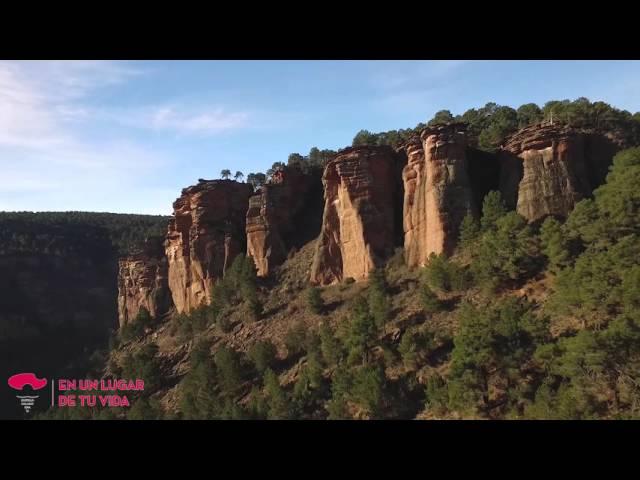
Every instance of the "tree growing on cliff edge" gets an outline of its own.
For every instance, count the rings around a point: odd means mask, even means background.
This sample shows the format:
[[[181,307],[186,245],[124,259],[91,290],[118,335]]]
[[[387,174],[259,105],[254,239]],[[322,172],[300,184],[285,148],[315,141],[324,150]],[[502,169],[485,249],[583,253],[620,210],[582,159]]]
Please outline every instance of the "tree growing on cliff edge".
[[[240,171],[236,171],[235,176],[234,174],[234,179],[239,182],[244,178],[244,174]]]
[[[449,123],[454,121],[454,117],[449,110],[441,110],[436,112],[434,116],[428,123],[429,126],[439,124],[444,124]]]
[[[228,180],[231,175],[231,171],[228,169],[222,169],[220,173],[221,178],[226,180],[227,178]]]
[[[247,183],[251,184],[253,186],[254,190],[256,190],[263,185],[266,181],[266,175],[263,173],[260,172],[256,173],[249,173],[247,177]]]

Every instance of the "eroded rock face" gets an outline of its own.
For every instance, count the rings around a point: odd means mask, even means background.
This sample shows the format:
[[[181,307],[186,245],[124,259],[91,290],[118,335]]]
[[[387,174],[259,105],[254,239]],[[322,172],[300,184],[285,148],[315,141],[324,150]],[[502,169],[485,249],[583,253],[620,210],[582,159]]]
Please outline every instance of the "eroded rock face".
[[[323,177],[325,203],[321,231],[311,271],[311,283],[325,285],[351,277],[357,281],[366,279],[381,259],[387,258],[394,250],[394,206],[397,189],[394,177],[399,159],[391,147],[358,146],[345,149],[326,165]]]
[[[171,297],[168,286],[168,266],[162,238],[153,238],[146,241],[142,251],[119,259],[118,284],[118,309],[119,323],[121,327],[132,321],[137,315],[142,307],[146,308],[153,317],[159,317],[168,312],[172,304]]]
[[[310,175],[305,174],[298,168],[286,167],[282,171],[276,172],[271,183],[262,186],[259,192],[252,196],[249,200],[249,208],[246,215],[247,252],[255,261],[258,276],[266,276],[286,259],[289,249],[294,243],[299,223],[295,221],[303,209],[307,209],[307,214],[312,215],[321,214],[308,207],[314,202],[307,197],[312,189],[313,179]]]
[[[619,147],[611,140],[604,135],[591,131],[577,130],[565,125],[537,124],[522,129],[507,139],[500,151],[501,169],[500,188],[506,203],[529,221],[537,221],[549,215],[566,217],[578,201],[590,195],[594,189],[603,182],[612,159]]]
[[[402,176],[404,184],[404,205],[403,209],[405,238],[404,243],[406,264],[410,266],[420,266],[425,264],[430,254],[451,253],[458,239],[459,226],[466,214],[474,211],[473,193],[468,173],[467,149],[465,130],[466,124],[450,124],[429,127],[422,131],[420,139],[415,138],[405,147],[409,161],[403,170]]]
[[[216,279],[221,278],[236,256],[243,252],[245,243],[245,220],[249,197],[253,193],[251,185],[228,180],[201,180],[197,185],[183,189],[182,194],[173,204],[174,216],[169,222],[166,244],[166,254],[168,261],[168,282],[174,304],[178,312],[189,311],[210,301],[211,289]]]

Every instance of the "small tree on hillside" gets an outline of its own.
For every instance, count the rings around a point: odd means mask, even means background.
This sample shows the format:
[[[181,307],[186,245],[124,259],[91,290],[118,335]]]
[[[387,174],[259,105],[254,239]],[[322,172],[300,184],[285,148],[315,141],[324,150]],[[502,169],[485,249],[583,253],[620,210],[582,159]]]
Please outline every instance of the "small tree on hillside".
[[[228,169],[223,169],[222,171],[221,169],[220,175],[222,179],[229,179],[229,178],[231,175],[231,171]]]

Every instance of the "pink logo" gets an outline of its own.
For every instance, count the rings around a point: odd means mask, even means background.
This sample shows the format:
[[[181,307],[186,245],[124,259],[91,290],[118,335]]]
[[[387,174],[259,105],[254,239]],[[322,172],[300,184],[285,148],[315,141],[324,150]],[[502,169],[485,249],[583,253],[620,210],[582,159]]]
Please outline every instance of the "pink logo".
[[[10,387],[16,390],[23,390],[24,386],[27,385],[31,386],[35,390],[39,390],[43,388],[47,385],[47,379],[38,379],[34,373],[20,373],[12,376],[8,379],[8,383]]]
[[[12,376],[8,379],[8,383],[11,388],[22,391],[27,384],[34,390],[40,390],[47,385],[47,379],[38,379],[34,373],[20,373]],[[35,400],[40,397],[37,395],[18,395],[15,397],[20,401],[20,405],[24,408],[25,412],[29,413],[35,403]]]

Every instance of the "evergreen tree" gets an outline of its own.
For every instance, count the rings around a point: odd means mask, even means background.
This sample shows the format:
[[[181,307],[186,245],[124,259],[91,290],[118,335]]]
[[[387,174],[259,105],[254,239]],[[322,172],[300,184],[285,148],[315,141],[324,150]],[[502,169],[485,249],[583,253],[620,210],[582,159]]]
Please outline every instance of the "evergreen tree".
[[[481,222],[482,231],[487,231],[495,228],[497,220],[507,213],[507,211],[504,205],[500,192],[496,191],[490,191],[485,197],[483,203]]]
[[[471,246],[477,239],[480,233],[480,229],[478,223],[472,214],[468,213],[464,218],[460,226],[460,232],[459,239],[461,248],[467,248]]]
[[[271,369],[267,369],[264,376],[264,382],[268,408],[267,418],[271,420],[286,420],[291,418],[292,414],[291,408],[286,394],[280,385],[278,377]]]
[[[312,312],[316,314],[320,314],[323,312],[324,304],[319,287],[311,286],[307,292],[307,302]]]
[[[276,360],[277,350],[274,344],[269,341],[258,341],[249,351],[249,357],[253,362],[258,372],[262,374],[268,368],[272,368]]]

